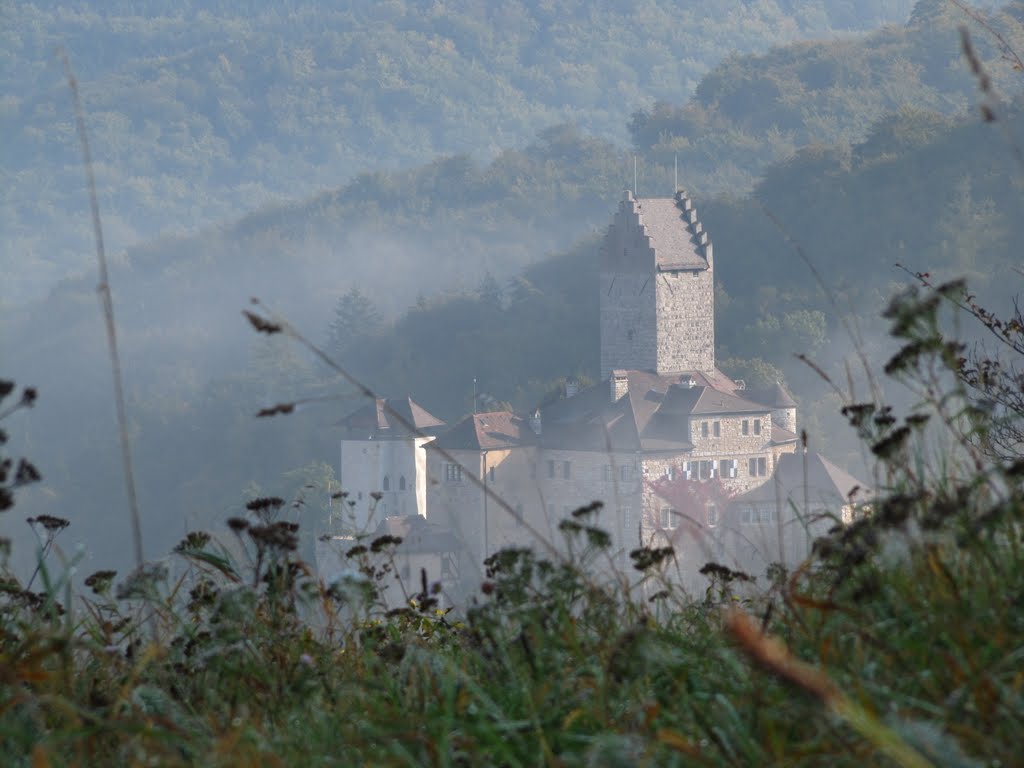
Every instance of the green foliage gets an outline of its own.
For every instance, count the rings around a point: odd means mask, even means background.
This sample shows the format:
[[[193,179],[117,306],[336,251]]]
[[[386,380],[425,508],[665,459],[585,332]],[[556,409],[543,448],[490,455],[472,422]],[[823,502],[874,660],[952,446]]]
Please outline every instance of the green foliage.
[[[692,190],[705,194],[737,194],[753,185],[769,165],[787,160],[798,149],[817,146],[840,148],[878,137],[880,120],[883,125],[897,112],[922,115],[913,132],[906,131],[901,140],[920,139],[949,116],[962,112],[972,101],[976,87],[968,69],[958,60],[958,26],[965,24],[973,31],[984,67],[1002,89],[1017,90],[1017,77],[1011,62],[978,23],[950,2],[919,2],[905,27],[888,26],[865,36],[776,47],[768,53],[727,58],[702,78],[692,99],[684,103],[660,102],[634,113],[628,126],[634,146],[652,162],[671,165],[676,157]],[[1002,10],[979,14],[1012,47],[1019,48],[1024,39],[1012,5]]]
[[[546,558],[518,548],[490,556],[479,596],[460,613],[440,607],[445,594],[425,582],[404,607],[387,612],[377,589],[396,538],[387,536],[349,550],[352,570],[334,584],[319,583],[297,554],[297,525],[280,519],[286,501],[270,495],[252,499],[224,537],[193,531],[175,547],[173,561],[126,575],[100,570],[85,580],[92,594],[74,599],[41,553],[41,591],[31,592],[7,569],[0,588],[0,749],[5,764],[142,763],[209,765],[256,763],[533,765],[537,764],[790,765],[796,760],[842,766],[872,764],[969,766],[1016,761],[1024,719],[1016,660],[1023,651],[1024,550],[1019,545],[1024,516],[1023,460],[986,459],[989,422],[972,404],[977,388],[954,340],[943,334],[942,312],[954,302],[1015,341],[1020,318],[1003,319],[972,303],[960,283],[930,287],[898,296],[887,313],[900,348],[886,367],[922,395],[914,411],[902,419],[882,403],[849,403],[845,412],[886,468],[874,511],[816,543],[817,559],[787,574],[777,567],[763,589],[743,573],[713,562],[703,568],[710,587],[698,603],[680,594],[666,576],[672,548],[643,547],[630,554],[639,571],[633,578],[607,570],[608,537],[594,522],[600,503],[577,510],[560,525],[568,554]],[[1005,345],[1005,365],[1018,363],[1021,351]],[[924,452],[928,443],[945,446],[936,457]]]
[[[5,141],[5,185],[0,212],[6,242],[0,260],[6,299],[39,293],[51,282],[82,270],[81,241],[88,238],[88,218],[81,215],[81,175],[64,85],[54,64],[53,45],[63,45],[79,73],[97,164],[97,178],[110,242],[116,249],[169,232],[185,232],[235,218],[275,199],[299,199],[336,186],[369,169],[398,169],[425,163],[440,154],[468,153],[489,158],[505,147],[526,145],[539,129],[573,120],[595,136],[622,141],[624,117],[652,99],[683,100],[726,52],[764,51],[767,46],[832,31],[865,29],[905,17],[906,10],[886,2],[850,15],[834,0],[811,0],[795,10],[778,1],[713,0],[691,8],[666,0],[639,0],[626,7],[612,0],[583,4],[574,1],[485,3],[474,0],[333,4],[302,0],[284,6],[266,1],[172,5],[162,2],[74,2],[60,8],[20,0],[5,3],[0,31],[0,123]],[[474,186],[458,183],[460,158],[438,165],[468,201]]]

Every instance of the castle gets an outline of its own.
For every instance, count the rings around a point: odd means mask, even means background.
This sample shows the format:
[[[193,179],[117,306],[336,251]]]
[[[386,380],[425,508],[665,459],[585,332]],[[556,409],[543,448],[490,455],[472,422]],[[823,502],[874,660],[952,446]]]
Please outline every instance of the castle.
[[[596,522],[611,534],[615,566],[630,571],[629,552],[644,544],[673,546],[675,574],[686,587],[700,589],[699,568],[710,559],[760,573],[770,562],[797,562],[807,556],[821,509],[849,516],[857,481],[822,457],[798,450],[797,405],[781,385],[754,391],[715,368],[713,246],[690,198],[683,191],[670,198],[637,198],[627,191],[606,234],[600,253],[600,295],[601,383],[581,390],[569,379],[564,398],[524,415],[505,412],[471,413],[450,428],[411,401],[379,401],[345,419],[339,475],[344,488],[361,496],[375,490],[375,519],[419,514],[434,531],[448,532],[453,552],[438,553],[437,577],[456,593],[480,584],[484,559],[505,546],[535,546],[538,533],[551,543],[561,541],[558,525],[572,510],[598,499],[605,503]],[[802,505],[787,504],[796,476],[804,478]],[[806,467],[815,467],[814,488],[808,493]]]

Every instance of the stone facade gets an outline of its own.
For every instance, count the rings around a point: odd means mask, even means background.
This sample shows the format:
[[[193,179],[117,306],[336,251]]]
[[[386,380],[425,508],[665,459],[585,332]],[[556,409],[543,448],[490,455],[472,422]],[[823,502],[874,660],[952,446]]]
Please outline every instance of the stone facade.
[[[714,279],[712,246],[689,197],[679,192],[675,198],[636,199],[628,192],[620,205],[602,245],[600,279],[601,376],[606,378],[613,369],[653,370],[660,374],[693,370],[710,371],[714,369]]]

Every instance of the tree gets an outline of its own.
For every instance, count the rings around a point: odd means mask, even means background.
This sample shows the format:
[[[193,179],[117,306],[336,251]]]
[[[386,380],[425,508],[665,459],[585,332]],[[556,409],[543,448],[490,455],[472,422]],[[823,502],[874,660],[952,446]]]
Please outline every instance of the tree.
[[[356,343],[379,332],[382,327],[382,319],[380,313],[371,299],[364,294],[358,286],[352,286],[338,301],[335,308],[334,318],[330,325],[326,350],[331,357],[341,363]]]

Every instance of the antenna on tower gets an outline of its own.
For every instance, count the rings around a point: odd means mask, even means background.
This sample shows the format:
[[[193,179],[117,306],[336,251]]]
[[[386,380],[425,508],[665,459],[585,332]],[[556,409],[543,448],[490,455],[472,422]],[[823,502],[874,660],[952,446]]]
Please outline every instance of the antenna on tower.
[[[673,196],[679,190],[678,179],[678,156],[676,152],[674,155],[674,181]]]
[[[634,163],[634,182],[633,191],[634,197],[638,197],[637,188],[637,157],[635,153],[633,157]]]

